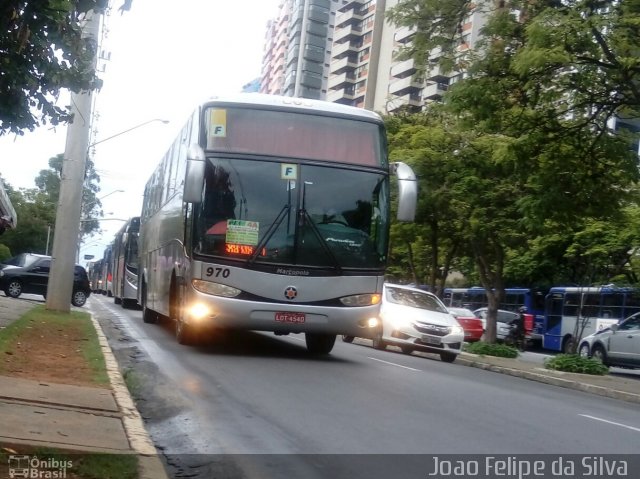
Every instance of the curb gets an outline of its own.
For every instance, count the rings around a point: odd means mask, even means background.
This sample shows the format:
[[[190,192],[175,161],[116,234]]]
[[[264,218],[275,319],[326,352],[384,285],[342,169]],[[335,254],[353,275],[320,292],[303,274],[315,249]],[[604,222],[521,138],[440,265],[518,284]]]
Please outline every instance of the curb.
[[[155,479],[168,477],[154,444],[145,428],[144,423],[137,409],[121,374],[116,360],[100,325],[90,312],[92,322],[96,331],[103,355],[105,359],[106,367],[115,400],[122,414],[123,426],[131,447],[139,456],[140,474],[140,479]]]
[[[562,387],[590,393],[597,395],[629,402],[640,404],[640,394],[617,390],[585,383],[575,380],[562,378],[540,373],[499,366],[477,360],[459,355],[455,362],[468,366],[495,372]]]

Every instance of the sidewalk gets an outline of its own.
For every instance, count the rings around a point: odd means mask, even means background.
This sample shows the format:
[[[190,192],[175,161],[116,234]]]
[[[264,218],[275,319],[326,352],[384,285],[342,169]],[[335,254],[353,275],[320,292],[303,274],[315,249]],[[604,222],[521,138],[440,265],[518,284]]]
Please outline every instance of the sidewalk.
[[[463,353],[456,359],[456,363],[540,382],[577,390],[616,399],[640,404],[640,378],[626,377],[620,374],[612,374],[601,376],[563,372],[546,369],[535,363],[516,359],[482,356],[467,353]]]
[[[139,462],[139,478],[144,479],[161,479],[167,477],[164,467],[147,432],[120,373],[115,359],[98,323],[94,321],[109,374],[111,389],[78,386],[43,382],[5,376],[0,376],[0,443],[17,447],[21,445],[52,448],[77,452],[102,452],[120,454],[136,454]],[[13,299],[0,294],[0,328],[5,327],[38,303],[24,299]]]

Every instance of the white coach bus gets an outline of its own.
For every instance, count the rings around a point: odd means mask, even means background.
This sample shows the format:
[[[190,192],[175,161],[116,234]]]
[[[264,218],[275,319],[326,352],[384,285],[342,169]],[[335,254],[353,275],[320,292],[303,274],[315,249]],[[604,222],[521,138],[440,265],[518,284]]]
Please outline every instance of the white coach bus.
[[[138,262],[139,258],[138,247],[138,236],[140,224],[140,217],[133,217],[128,220],[116,234],[113,242],[112,259],[112,290],[115,304],[120,304],[124,308],[132,308],[137,306],[138,272]]]
[[[413,221],[417,198],[417,181],[411,168],[402,163],[389,164],[383,119],[370,111],[327,102],[257,94],[243,94],[235,97],[212,99],[195,110],[152,175],[145,188],[140,233],[140,279],[139,298],[145,322],[154,322],[164,316],[176,321],[176,337],[182,345],[198,341],[203,330],[232,329],[270,331],[277,334],[304,333],[309,352],[324,355],[332,350],[337,334],[372,338],[379,329],[378,317],[389,238],[390,212],[390,173],[398,177],[398,220]]]

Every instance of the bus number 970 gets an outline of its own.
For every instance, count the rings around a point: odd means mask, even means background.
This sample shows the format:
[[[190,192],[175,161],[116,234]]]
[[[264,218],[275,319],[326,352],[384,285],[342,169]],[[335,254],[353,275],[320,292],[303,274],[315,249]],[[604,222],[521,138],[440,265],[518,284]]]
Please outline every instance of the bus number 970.
[[[230,270],[227,268],[215,267],[207,267],[206,272],[207,273],[205,273],[207,277],[214,277],[219,278],[217,277],[228,278],[230,275]]]

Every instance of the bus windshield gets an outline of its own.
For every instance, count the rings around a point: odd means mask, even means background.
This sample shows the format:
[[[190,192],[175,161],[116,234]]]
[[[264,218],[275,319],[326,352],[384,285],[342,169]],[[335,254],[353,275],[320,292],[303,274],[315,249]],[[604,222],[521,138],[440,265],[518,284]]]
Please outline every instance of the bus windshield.
[[[290,158],[303,158],[312,160],[347,163],[375,167],[386,166],[387,159],[382,154],[384,137],[381,124],[349,119],[299,113],[253,109],[215,107],[208,109],[205,114],[207,137],[206,150],[230,153],[254,154]]]
[[[344,268],[381,269],[387,257],[388,179],[384,173],[356,171],[296,163],[218,158],[208,158],[203,197],[195,212],[194,248],[196,253],[261,263],[331,268],[337,270]]]

